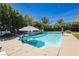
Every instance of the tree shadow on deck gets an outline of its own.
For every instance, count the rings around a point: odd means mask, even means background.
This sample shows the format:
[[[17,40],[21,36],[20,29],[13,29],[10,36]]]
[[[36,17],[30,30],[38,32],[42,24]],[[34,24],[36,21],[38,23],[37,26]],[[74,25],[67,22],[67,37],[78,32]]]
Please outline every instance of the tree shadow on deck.
[[[11,40],[17,37],[18,36],[10,34],[6,34],[2,36],[0,36],[0,41],[4,41]]]

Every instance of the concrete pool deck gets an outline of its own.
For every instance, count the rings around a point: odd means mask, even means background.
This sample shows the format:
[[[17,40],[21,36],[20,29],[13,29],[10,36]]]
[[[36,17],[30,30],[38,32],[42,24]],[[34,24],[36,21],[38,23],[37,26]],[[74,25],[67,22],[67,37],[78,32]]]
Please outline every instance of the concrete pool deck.
[[[18,40],[18,38],[16,38],[14,39],[1,42],[0,43],[1,47],[2,45],[2,50],[0,51],[6,51],[7,55],[10,56],[58,56],[56,55],[61,56],[79,56],[79,46],[78,48],[79,44],[79,40],[76,39],[72,34],[68,34],[64,33],[64,34],[61,46],[60,48],[55,47],[41,48],[37,48],[32,46],[28,44],[25,44]]]
[[[72,34],[64,34],[63,40],[60,51],[59,55],[62,56],[79,56],[79,40],[75,38]]]

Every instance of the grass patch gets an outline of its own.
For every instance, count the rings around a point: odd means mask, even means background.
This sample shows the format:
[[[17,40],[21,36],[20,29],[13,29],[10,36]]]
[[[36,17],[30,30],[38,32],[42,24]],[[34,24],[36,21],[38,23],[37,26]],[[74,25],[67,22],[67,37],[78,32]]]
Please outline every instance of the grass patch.
[[[79,32],[72,32],[72,33],[79,41]]]

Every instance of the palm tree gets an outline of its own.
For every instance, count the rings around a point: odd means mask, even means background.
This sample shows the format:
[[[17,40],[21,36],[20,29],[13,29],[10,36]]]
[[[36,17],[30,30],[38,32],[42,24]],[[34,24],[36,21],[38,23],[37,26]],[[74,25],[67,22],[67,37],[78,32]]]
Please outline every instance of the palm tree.
[[[47,24],[48,22],[48,18],[46,17],[42,17],[41,19],[44,24]]]
[[[64,23],[64,20],[62,19],[58,19],[57,23]]]

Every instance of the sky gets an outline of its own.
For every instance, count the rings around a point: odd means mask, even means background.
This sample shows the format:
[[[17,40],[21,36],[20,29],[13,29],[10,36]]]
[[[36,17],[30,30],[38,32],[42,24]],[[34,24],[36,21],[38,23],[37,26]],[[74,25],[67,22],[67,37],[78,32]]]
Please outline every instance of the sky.
[[[69,22],[74,21],[74,17],[78,15],[79,15],[79,4],[77,3],[15,3],[11,4],[12,8],[14,8],[19,11],[22,15],[28,15],[33,17],[37,20],[41,20],[41,18],[45,16],[49,18],[49,23],[53,23],[51,24],[56,23],[57,20],[62,18],[62,20],[63,18],[65,22]]]

